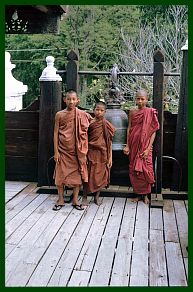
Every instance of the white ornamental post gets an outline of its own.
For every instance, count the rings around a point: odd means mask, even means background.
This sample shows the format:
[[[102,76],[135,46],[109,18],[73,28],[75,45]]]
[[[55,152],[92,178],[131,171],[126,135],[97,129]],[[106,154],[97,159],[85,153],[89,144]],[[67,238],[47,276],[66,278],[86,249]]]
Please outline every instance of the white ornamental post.
[[[54,63],[55,59],[53,56],[47,56],[46,59],[47,67],[42,71],[42,75],[40,76],[39,81],[62,81],[62,79],[60,75],[56,73],[57,69],[54,67]]]
[[[27,92],[28,88],[27,85],[25,85],[21,82],[15,79],[12,74],[12,69],[16,67],[16,65],[11,63],[10,58],[11,60],[11,56],[9,52],[5,52],[5,110],[8,111],[17,111],[21,110],[23,106],[22,103],[22,99],[23,95]]]

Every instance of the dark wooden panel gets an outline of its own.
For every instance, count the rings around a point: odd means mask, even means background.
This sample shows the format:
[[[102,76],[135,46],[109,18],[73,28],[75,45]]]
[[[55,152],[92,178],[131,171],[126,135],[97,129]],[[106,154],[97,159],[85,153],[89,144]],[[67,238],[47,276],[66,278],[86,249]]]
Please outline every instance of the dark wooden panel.
[[[165,111],[164,114],[163,134],[163,156],[167,156],[174,157],[175,137],[176,128],[177,114],[173,114],[169,111]],[[172,179],[173,167],[174,161],[171,159],[164,159],[163,157],[162,166],[162,187],[165,188],[170,188]]]
[[[174,153],[175,141],[175,132],[171,132],[170,130],[170,132],[165,129],[164,133],[163,134],[164,144],[163,151],[163,155],[168,155],[174,157]]]
[[[6,129],[5,137],[6,143],[6,179],[11,180],[37,181],[38,169],[37,170],[38,152],[38,125],[39,113],[35,112],[6,112],[7,124],[8,125],[12,126],[12,129]],[[128,157],[121,152],[115,151],[113,153],[113,166],[111,170],[111,184],[128,186],[130,185],[129,176],[129,170],[128,166],[129,164]],[[163,139],[163,155],[174,156],[175,144],[175,136],[177,115],[169,112],[164,112]],[[163,171],[162,175],[163,185],[164,188],[169,188],[171,185],[173,169],[173,161],[163,160]],[[53,165],[49,165],[49,174],[50,184],[53,185]],[[45,174],[45,179],[44,184],[47,185],[47,160],[44,168]],[[44,145],[45,147],[49,147],[48,138]]]
[[[5,178],[6,180],[10,180],[31,181],[37,181],[37,167],[38,161],[37,163],[37,158],[30,157],[14,156],[6,156],[5,159]]]
[[[5,128],[8,129],[38,129],[39,125],[39,112],[29,112],[25,111],[17,112],[11,112],[7,111],[6,113],[5,111]]]
[[[169,131],[174,131],[175,133],[176,129],[177,115],[178,114],[172,114],[172,113],[168,111],[164,111],[164,118],[163,123],[164,129],[167,129]]]
[[[110,184],[115,185],[128,186],[132,185],[130,184],[129,173],[129,161],[128,156],[124,155],[123,152],[123,151],[118,150],[114,151],[114,149],[112,154],[113,156],[113,163],[111,171],[110,182]]]
[[[182,170],[182,174],[183,178],[181,184],[181,189],[179,190],[187,190],[188,188],[188,51],[186,50],[184,51],[183,52],[183,62],[181,70],[181,74],[180,95],[178,113],[177,123],[176,128],[175,151],[174,152],[175,157],[179,162],[181,166]],[[177,169],[178,168],[174,167],[173,182],[173,190],[178,190],[178,182]]]
[[[6,143],[6,147],[5,151],[6,155],[13,156],[22,156],[26,157],[30,156],[33,157],[37,157],[38,153],[38,132],[37,130],[23,129],[7,129],[6,131],[6,135],[5,139]]]

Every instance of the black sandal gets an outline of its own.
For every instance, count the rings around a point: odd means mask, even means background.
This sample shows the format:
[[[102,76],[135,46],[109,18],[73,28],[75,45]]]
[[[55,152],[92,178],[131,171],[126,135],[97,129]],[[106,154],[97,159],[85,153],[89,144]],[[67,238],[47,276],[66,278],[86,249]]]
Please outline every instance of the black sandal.
[[[55,204],[53,208],[52,209],[52,210],[57,211],[58,211],[65,205],[59,205]]]
[[[72,204],[73,207],[78,210],[84,210],[84,209],[81,204]]]

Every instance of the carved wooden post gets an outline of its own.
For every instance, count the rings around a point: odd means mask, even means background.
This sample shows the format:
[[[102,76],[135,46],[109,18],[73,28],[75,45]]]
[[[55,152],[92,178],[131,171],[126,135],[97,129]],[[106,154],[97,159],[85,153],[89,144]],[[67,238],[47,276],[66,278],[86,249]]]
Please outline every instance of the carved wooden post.
[[[75,90],[77,93],[79,89],[79,87],[78,89],[79,83],[79,78],[78,74],[79,66],[79,61],[78,63],[79,58],[76,52],[72,50],[71,50],[68,55],[67,58],[68,61],[66,69],[66,89],[69,90]]]
[[[39,134],[38,157],[38,186],[44,186],[48,185],[47,172],[47,163],[50,157],[54,155],[53,143],[54,129],[54,125],[55,115],[57,111],[61,110],[61,95],[62,85],[61,81],[62,79],[56,72],[56,68],[54,68],[54,57],[48,56],[46,59],[47,67],[44,69],[40,78],[40,88],[41,92],[40,97],[39,122]]]
[[[188,114],[187,108],[188,90],[188,41],[187,41],[185,46],[183,46],[181,50],[183,51],[183,61],[181,71],[181,76],[180,93],[178,113],[177,120],[176,130],[175,149],[175,157],[179,162],[181,166],[182,173],[182,177],[180,182],[179,170],[174,165],[173,180],[173,187],[171,187],[175,190],[188,190]],[[178,189],[180,185],[181,182],[181,189]]]
[[[158,111],[158,118],[160,125],[160,129],[157,131],[154,146],[155,144],[156,166],[155,172],[156,178],[156,191],[157,193],[155,198],[152,198],[152,202],[151,204],[153,207],[153,199],[158,200],[159,198],[160,202],[157,202],[158,205],[163,206],[162,197],[162,167],[163,145],[163,103],[164,71],[164,57],[163,53],[159,50],[157,50],[154,54],[154,60],[153,81],[153,107],[157,109]]]

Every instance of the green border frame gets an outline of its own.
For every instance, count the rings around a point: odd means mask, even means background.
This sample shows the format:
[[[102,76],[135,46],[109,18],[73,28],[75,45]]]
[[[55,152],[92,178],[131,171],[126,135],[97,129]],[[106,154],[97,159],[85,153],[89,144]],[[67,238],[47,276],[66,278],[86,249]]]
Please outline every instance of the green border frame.
[[[173,0],[164,0],[160,1],[152,0],[129,0],[121,0],[117,1],[113,0],[102,0],[94,1],[90,0],[56,1],[45,0],[33,1],[29,1],[27,4],[25,0],[15,1],[7,1],[3,0],[0,5],[0,10],[1,16],[0,18],[1,28],[0,32],[1,36],[1,40],[4,40],[4,6],[6,5],[19,4],[23,5],[40,4],[48,4],[53,5],[57,4],[74,5],[86,5],[84,4],[91,5],[110,5],[114,4],[125,5],[162,5],[166,4],[183,5],[188,5],[189,13],[189,35],[189,72],[191,73],[193,68],[192,67],[192,34],[193,5],[193,1]],[[0,146],[0,162],[1,168],[0,183],[0,187],[2,198],[1,197],[2,212],[0,213],[1,217],[2,230],[6,231],[5,230],[4,207],[4,200],[3,196],[4,192],[5,176],[5,161],[4,157],[5,143],[5,137],[4,102],[4,78],[2,78],[1,87],[0,110],[1,141]],[[189,231],[191,230],[192,225],[191,221],[192,214],[192,210],[191,206],[193,203],[192,195],[193,191],[192,166],[193,156],[192,134],[193,116],[191,112],[193,108],[193,99],[191,95],[188,100],[188,148],[189,146],[188,157],[189,164],[188,171],[188,183],[189,199],[188,197],[189,205]],[[177,288],[179,289],[184,288],[189,290],[192,286],[192,266],[191,268],[192,243],[191,232],[189,232],[189,249],[188,251],[189,255],[190,264],[189,265],[189,281],[188,287],[100,287],[103,289],[107,289],[109,288],[115,290],[115,291],[120,288],[123,289],[143,289],[152,288],[150,289],[159,288],[157,289]],[[1,259],[0,265],[1,269],[0,278],[0,285],[2,289],[14,289],[14,290],[22,288],[36,289],[39,287],[5,287],[5,263],[4,259],[5,257],[5,253],[4,244],[1,244]],[[0,45],[1,49],[1,64],[0,68],[1,72],[1,76],[4,76],[5,69],[4,60],[4,54],[5,48],[4,41],[1,41]],[[4,236],[4,232],[1,232],[1,242],[4,243]],[[193,86],[193,82],[189,82],[189,92],[193,92],[190,88]],[[98,287],[85,287],[88,289],[98,289]],[[41,287],[41,289],[49,288],[53,289],[53,287]],[[72,287],[66,287],[69,289],[76,289],[78,288]],[[86,288],[84,287],[78,287],[82,290]]]

